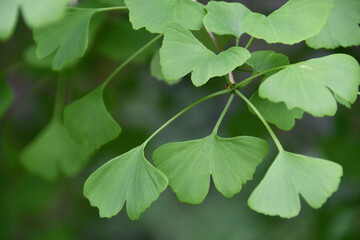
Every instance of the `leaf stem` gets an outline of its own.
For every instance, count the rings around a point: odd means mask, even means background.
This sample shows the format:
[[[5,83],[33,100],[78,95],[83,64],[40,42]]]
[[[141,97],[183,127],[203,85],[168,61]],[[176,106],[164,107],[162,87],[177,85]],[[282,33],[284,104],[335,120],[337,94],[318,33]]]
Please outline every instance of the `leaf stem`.
[[[254,105],[250,102],[250,100],[245,97],[241,92],[236,89],[235,88],[235,93],[239,95],[252,109],[256,114],[258,117],[262,122],[268,131],[277,147],[279,151],[283,151],[284,150],[280,142],[271,128],[264,118]]]
[[[161,34],[157,36],[150,41],[137,51],[125,61],[113,71],[103,83],[101,88],[105,88],[108,83],[114,78],[119,71],[120,71],[135,58],[143,52],[149,47],[153,44],[163,36],[163,34]]]
[[[254,37],[251,37],[249,41],[245,47],[245,49],[249,49],[249,48],[253,42],[254,41]]]
[[[129,8],[126,6],[117,6],[119,7],[114,7],[100,8],[96,8],[96,11],[99,12],[109,11],[122,10],[126,10]]]
[[[225,107],[224,108],[224,109],[219,118],[213,130],[213,134],[217,134],[218,130],[219,127],[225,115],[228,110],[228,109],[232,102],[235,95],[233,92],[230,96],[230,97]]]
[[[187,107],[185,108],[170,119],[152,134],[143,144],[145,145],[154,137],[161,131],[171,123],[183,114],[192,108],[201,103],[204,101],[217,96],[232,92],[234,90],[230,89],[226,89],[226,90],[219,91],[206,96],[198,100]]]
[[[57,85],[56,94],[54,110],[53,117],[54,120],[60,120],[61,122],[62,112],[63,108],[65,99],[66,91],[66,78],[62,77],[64,76],[59,76],[57,82],[58,80]]]

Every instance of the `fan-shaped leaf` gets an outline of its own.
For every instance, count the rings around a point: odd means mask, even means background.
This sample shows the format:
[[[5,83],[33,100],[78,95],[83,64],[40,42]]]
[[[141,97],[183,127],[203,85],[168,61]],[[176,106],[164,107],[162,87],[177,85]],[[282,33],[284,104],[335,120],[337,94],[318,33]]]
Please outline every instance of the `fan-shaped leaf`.
[[[202,28],[202,20],[206,13],[203,5],[199,3],[189,0],[125,0],[125,4],[128,6],[130,19],[134,29],[138,29],[145,27],[149,31],[153,33],[162,33],[167,25],[171,23],[176,23],[181,24],[185,29],[198,30]]]
[[[335,7],[331,9],[325,25],[320,33],[306,40],[307,45],[313,48],[336,48],[340,46],[345,47],[360,45],[360,0],[335,0],[334,3]]]
[[[269,215],[278,215],[285,218],[290,218],[299,214],[300,210],[300,203],[299,194],[303,197],[310,206],[314,208],[320,208],[326,201],[338,188],[342,174],[342,167],[336,163],[317,158],[313,158],[288,152],[281,151],[269,169],[264,178],[251,195],[248,201],[249,206],[255,211]]]
[[[237,38],[241,38],[240,37],[243,33],[241,26],[242,21],[247,15],[251,13],[251,11],[243,5],[239,3],[234,3],[220,2],[210,1],[206,7],[208,13],[207,14],[204,19],[204,24],[208,31],[210,31],[220,35],[232,35]]]
[[[255,73],[258,73],[266,71],[270,69],[282,66],[289,65],[290,63],[288,57],[282,54],[274,52],[275,51],[257,51],[251,53],[251,57],[245,62],[249,65],[254,69]],[[276,71],[270,72],[264,75],[269,76],[280,70]]]
[[[242,65],[250,56],[250,54],[245,48],[237,47],[233,47],[217,55],[208,49],[191,34],[191,32],[176,24],[172,24],[165,29],[163,45],[160,51],[160,63],[162,67],[165,78],[172,80],[176,80],[193,71],[191,78],[194,85],[196,86],[200,86],[204,84],[211,78],[217,76],[222,76],[232,71],[238,66]]]
[[[281,71],[271,76],[261,84],[259,91],[259,96],[274,102],[279,102],[283,101],[287,105],[288,109],[299,108],[315,116],[334,115],[337,109],[336,101],[333,92],[349,103],[354,103],[357,97],[358,86],[360,83],[360,68],[358,62],[351,56],[343,54],[334,54],[324,57],[310,60],[292,65]]]
[[[193,204],[200,204],[205,198],[209,190],[210,182],[210,176],[212,176],[216,189],[226,197],[230,198],[241,190],[242,184],[251,179],[256,167],[267,154],[268,150],[267,142],[258,138],[245,136],[230,138],[221,138],[214,134],[201,139],[184,142],[170,143],[164,145],[158,148],[153,154],[153,159],[155,166],[165,173],[169,180],[169,184],[177,196],[180,201]]]
[[[320,32],[322,27],[325,25],[326,19],[329,13],[329,9],[333,7],[333,0],[291,0],[268,16],[257,13],[251,13],[243,20],[242,25],[243,31],[256,38],[263,39],[269,43],[274,43],[279,42],[287,44],[294,44],[315,35]]]
[[[89,151],[93,151],[99,148],[106,143],[116,138],[121,133],[121,128],[108,112],[104,103],[102,94],[103,90],[102,86],[99,87],[82,98],[66,106],[64,110],[64,124],[70,134],[77,142],[86,147]]]
[[[6,111],[10,106],[13,100],[13,92],[12,90],[6,81],[3,75],[0,74],[0,119]]]
[[[144,146],[142,145],[111,160],[93,173],[86,181],[84,187],[84,196],[88,198],[92,206],[97,206],[101,217],[111,217],[117,214],[122,208],[126,200],[127,202],[127,212],[130,219],[134,220],[139,218],[140,214],[146,210],[158,197],[160,193],[166,189],[168,181],[165,175],[160,171],[152,166],[144,157]]]

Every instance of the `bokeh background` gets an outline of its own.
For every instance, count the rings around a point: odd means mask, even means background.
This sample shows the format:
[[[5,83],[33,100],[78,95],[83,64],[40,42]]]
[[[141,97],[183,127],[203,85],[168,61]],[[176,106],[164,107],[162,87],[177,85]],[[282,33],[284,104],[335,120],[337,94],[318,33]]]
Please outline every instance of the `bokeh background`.
[[[238,98],[232,105],[220,129],[220,135],[224,137],[243,135],[257,136],[269,140],[270,154],[257,169],[253,180],[247,183],[233,199],[226,199],[211,186],[208,198],[200,205],[194,206],[180,203],[173,192],[168,188],[137,221],[129,221],[125,210],[109,220],[99,218],[97,209],[92,207],[82,194],[84,181],[93,171],[112,158],[140,144],[154,131],[172,116],[194,101],[214,91],[224,89],[225,81],[221,78],[211,80],[205,87],[195,88],[187,76],[178,84],[170,85],[151,76],[149,68],[150,61],[159,44],[145,53],[124,69],[111,83],[104,95],[108,110],[123,129],[120,136],[97,151],[79,174],[71,178],[61,177],[55,181],[49,182],[28,172],[19,162],[19,155],[24,148],[52,118],[57,79],[62,75],[68,78],[67,103],[80,98],[100,84],[118,65],[154,36],[143,30],[135,31],[131,29],[126,11],[96,15],[91,21],[91,41],[85,56],[61,74],[50,70],[49,62],[36,60],[34,53],[34,44],[31,31],[20,21],[14,35],[9,41],[0,43],[0,70],[5,76],[14,91],[15,97],[11,108],[0,121],[0,239],[43,239],[60,240],[75,239],[170,240],[234,239],[239,240],[262,239],[324,239],[329,240],[360,239],[360,100],[356,102],[350,110],[340,105],[336,117],[315,118],[305,113],[303,120],[297,120],[296,126],[288,133],[274,128],[285,148],[295,152],[331,160],[343,165],[344,175],[339,189],[320,210],[311,209],[303,200],[300,215],[290,220],[277,217],[268,217],[250,210],[246,202],[250,194],[262,178],[277,153],[272,142],[260,121],[248,111],[247,106]],[[151,141],[146,150],[149,160],[153,149],[169,141],[181,141],[204,137],[210,133],[227,99],[225,95],[203,103],[182,116]],[[249,50],[273,50],[288,55],[292,63],[337,52],[347,53],[360,60],[360,48],[328,50],[312,50],[302,43],[291,46],[279,44],[269,44],[256,39]],[[252,10],[268,14],[284,4],[286,0],[240,0]],[[121,5],[121,0],[87,0],[78,2],[80,6],[89,7]],[[259,85],[257,80],[243,91],[249,97]],[[236,81],[248,77],[242,73],[235,73]],[[244,35],[239,43],[244,46],[250,37]],[[209,39],[200,31],[199,37],[209,44]],[[222,42],[231,44],[231,39],[222,37]]]

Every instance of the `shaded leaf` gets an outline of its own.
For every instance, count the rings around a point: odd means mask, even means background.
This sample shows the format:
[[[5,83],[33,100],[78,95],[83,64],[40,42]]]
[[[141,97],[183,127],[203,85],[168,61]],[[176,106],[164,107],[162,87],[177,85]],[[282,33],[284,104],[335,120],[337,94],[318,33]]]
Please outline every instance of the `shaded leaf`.
[[[170,85],[173,85],[178,83],[182,80],[181,78],[177,80],[170,80],[170,81],[166,79],[165,78],[162,72],[162,69],[160,63],[160,56],[159,51],[156,51],[151,60],[150,65],[150,75],[161,81],[163,81]]]
[[[59,176],[60,172],[67,176],[72,176],[78,173],[82,168],[89,156],[88,151],[75,142],[70,136],[67,131],[58,120],[52,120],[23,151],[20,156],[20,160],[25,167],[31,172],[40,176],[48,180],[53,180]]]
[[[122,208],[126,200],[127,204],[127,213],[130,219],[134,220],[139,219],[140,214],[146,210],[158,197],[160,193],[166,189],[168,181],[165,175],[160,171],[152,166],[144,157],[144,146],[142,145],[111,160],[95,171],[86,181],[84,187],[84,196],[89,199],[92,206],[98,207],[100,216],[109,218],[117,214]]]
[[[277,10],[267,16],[257,13],[251,13],[243,20],[242,25],[243,31],[256,38],[263,39],[269,43],[274,43],[278,42],[288,44],[293,44],[299,42],[315,35],[320,32],[322,27],[325,25],[326,19],[329,13],[329,9],[333,7],[333,0],[319,0],[315,1],[311,0],[289,0],[287,3]]]
[[[121,133],[121,128],[108,112],[103,101],[103,86],[99,87],[82,98],[66,106],[64,110],[64,124],[73,138],[80,144],[86,147],[89,151],[93,151],[99,148],[106,143],[116,138]]]
[[[299,214],[301,208],[299,194],[303,197],[310,206],[314,208],[320,208],[326,201],[338,188],[342,174],[342,168],[339,164],[318,158],[313,158],[288,152],[281,151],[269,169],[264,178],[256,188],[249,198],[248,203],[251,208],[256,211],[268,215],[278,215],[285,218],[289,218],[294,217]]]
[[[232,71],[238,66],[242,65],[250,56],[250,54],[245,48],[239,47],[233,47],[217,55],[213,52],[209,50],[191,34],[191,32],[176,24],[171,24],[165,30],[163,44],[160,50],[160,62],[165,78],[172,80],[176,80],[193,71],[191,78],[192,81],[195,86],[200,86],[206,83],[211,77],[222,76]]]
[[[149,32],[156,33],[162,33],[167,25],[171,23],[176,23],[181,24],[184,28],[192,30],[199,30],[202,26],[202,20],[206,13],[203,5],[199,3],[189,0],[125,0],[125,3],[129,9],[129,17],[134,29],[138,29],[145,27]]]
[[[250,65],[255,71],[255,73],[258,73],[266,71],[270,69],[282,66],[288,65],[290,64],[289,60],[287,56],[273,51],[257,51],[251,53],[251,57],[246,61],[246,64]],[[280,70],[276,71],[270,72],[264,75],[269,76]]]
[[[13,100],[14,96],[12,89],[10,87],[6,81],[4,76],[0,74],[0,119],[10,106]]]
[[[169,185],[176,194],[180,201],[193,204],[200,204],[205,198],[209,190],[210,184],[210,176],[212,176],[216,189],[226,197],[230,198],[241,190],[243,184],[250,180],[257,166],[267,154],[268,150],[267,142],[261,139],[253,137],[243,136],[231,138],[221,138],[214,134],[202,139],[194,140],[183,142],[169,143],[162,146],[155,150],[153,154],[153,159],[155,166],[165,173],[169,180]]]
[[[336,113],[337,109],[336,101],[333,92],[349,103],[354,103],[357,97],[358,86],[360,83],[360,68],[358,62],[351,56],[343,54],[334,54],[325,57],[313,59],[307,61],[294,64],[279,72],[271,76],[265,81],[261,85],[259,89],[259,96],[274,102],[279,102],[283,101],[287,105],[288,109],[299,108],[315,116],[320,117],[326,115],[332,116]]]
[[[220,2],[210,1],[206,6],[207,14],[204,19],[204,24],[206,28],[210,31],[220,35],[232,35],[237,38],[241,38],[240,37],[243,33],[241,26],[242,21],[247,15],[251,13],[251,11],[243,5],[239,3],[234,3]]]
[[[335,7],[331,9],[325,25],[322,29],[320,33],[306,40],[306,44],[311,47],[316,49],[321,48],[328,48],[347,47],[360,45],[360,0],[335,0],[334,3]]]

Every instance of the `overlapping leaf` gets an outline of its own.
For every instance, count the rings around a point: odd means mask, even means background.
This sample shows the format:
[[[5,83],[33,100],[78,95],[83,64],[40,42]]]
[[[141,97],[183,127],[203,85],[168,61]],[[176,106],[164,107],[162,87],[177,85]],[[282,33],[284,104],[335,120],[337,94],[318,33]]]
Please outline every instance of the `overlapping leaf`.
[[[358,62],[351,56],[343,54],[334,54],[324,57],[310,60],[292,65],[281,71],[271,76],[261,84],[259,91],[259,96],[274,102],[279,102],[283,101],[287,105],[288,109],[299,108],[315,116],[334,115],[337,109],[336,100],[333,93],[337,94],[345,101],[353,104],[357,97],[358,86],[360,83],[360,68]]]
[[[334,3],[335,7],[331,9],[325,25],[320,33],[306,40],[307,45],[314,48],[336,48],[340,46],[345,47],[360,45],[360,1],[356,0],[335,0]]]
[[[204,24],[206,28],[210,31],[220,35],[234,35],[238,40],[243,33],[241,26],[242,21],[247,15],[251,13],[251,11],[243,5],[239,3],[235,3],[219,2],[211,1],[206,5],[207,14],[204,19]]]
[[[36,53],[39,59],[43,58],[49,55],[55,51],[56,53],[54,57],[52,65],[54,70],[60,70],[65,64],[74,60],[84,55],[88,44],[89,25],[91,18],[97,11],[96,9],[69,9],[68,11],[62,20],[48,26],[34,29],[34,39],[38,45]]]
[[[0,74],[0,119],[6,111],[10,106],[13,100],[13,92],[12,90],[6,81],[4,76]]]
[[[254,73],[259,73],[264,72],[273,68],[275,68],[288,65],[290,64],[289,60],[287,56],[273,51],[257,51],[251,53],[251,57],[245,62],[254,69]],[[276,72],[280,71],[278,70],[274,70],[276,71],[266,73],[265,76],[270,76]]]
[[[191,34],[191,32],[176,24],[171,24],[165,30],[163,44],[160,50],[160,62],[165,78],[172,80],[176,80],[193,71],[191,78],[194,85],[196,86],[200,86],[204,84],[211,78],[217,76],[222,76],[234,70],[236,67],[241,65],[250,57],[250,53],[245,48],[237,47],[233,47],[217,55],[213,52],[209,50]]]
[[[52,120],[47,127],[43,129],[35,139],[25,148],[21,154],[20,159],[23,165],[31,172],[49,180],[53,180],[59,176],[60,172],[67,176],[72,176],[79,172],[85,163],[89,156],[89,152],[84,148],[75,142],[70,136],[67,131],[63,126],[59,120]]]
[[[77,142],[85,147],[90,151],[93,151],[99,148],[106,143],[116,138],[121,133],[121,128],[108,112],[104,103],[102,94],[103,88],[102,86],[99,87],[82,98],[66,106],[64,110],[64,123],[70,134]]]
[[[149,31],[153,33],[162,33],[167,25],[171,23],[176,23],[182,25],[184,28],[192,30],[201,30],[203,18],[206,12],[202,4],[189,0],[124,0],[129,9],[129,17],[134,29],[138,29],[145,27]]]
[[[299,214],[301,208],[299,194],[303,197],[310,206],[314,208],[320,208],[326,201],[338,188],[342,174],[342,167],[336,163],[317,158],[313,158],[288,152],[281,151],[269,169],[264,178],[251,195],[248,201],[249,206],[255,211],[269,215],[278,215],[285,218],[290,218]]]
[[[290,0],[286,4],[268,16],[257,13],[251,13],[243,20],[242,25],[243,31],[256,38],[263,39],[269,43],[274,43],[279,42],[287,44],[293,44],[299,42],[315,35],[320,32],[326,21],[326,19],[329,13],[329,9],[333,7],[333,0]]]
[[[142,145],[122,155],[113,159],[94,172],[86,181],[84,187],[84,194],[89,200],[91,205],[99,208],[100,217],[111,217],[117,214],[122,208],[126,200],[127,213],[130,219],[135,220],[139,218],[140,214],[146,210],[150,205],[154,201],[158,198],[159,194],[167,188],[168,181],[165,175],[160,171],[152,166],[144,157],[144,146]]]
[[[210,176],[212,176],[216,189],[226,197],[230,198],[241,190],[242,184],[251,179],[256,167],[267,154],[268,150],[267,142],[261,139],[253,137],[243,136],[231,138],[220,138],[214,133],[209,136],[202,139],[166,144],[157,149],[153,154],[153,159],[155,166],[165,173],[169,180],[169,184],[177,196],[180,201],[193,204],[200,204],[205,198],[209,190],[210,182]]]
[[[46,0],[0,0],[0,39],[6,39],[11,36],[15,28],[18,16],[19,9],[21,8],[24,19],[28,26],[33,27],[38,27],[47,25],[56,21],[60,19],[63,15],[65,11],[66,7],[70,0],[54,0],[50,1]]]

